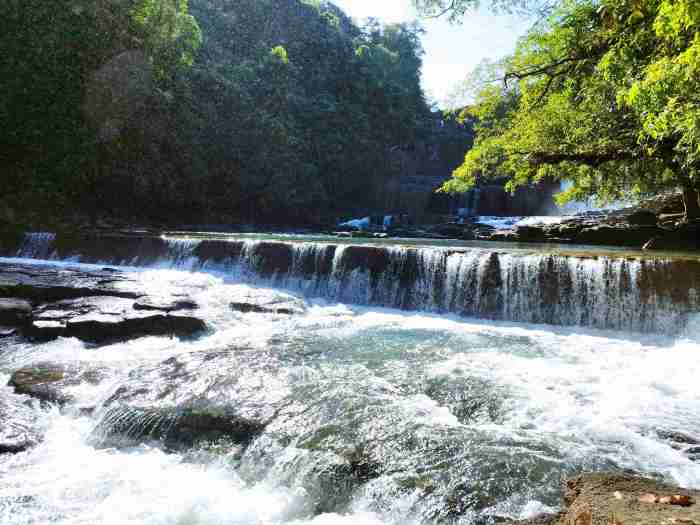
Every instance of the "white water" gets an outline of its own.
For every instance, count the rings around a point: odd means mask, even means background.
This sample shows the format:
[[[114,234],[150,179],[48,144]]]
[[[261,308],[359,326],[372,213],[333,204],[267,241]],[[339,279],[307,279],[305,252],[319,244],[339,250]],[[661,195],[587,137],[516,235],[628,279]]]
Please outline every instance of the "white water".
[[[333,301],[523,322],[557,324],[654,333],[676,334],[684,330],[689,317],[700,311],[700,262],[658,258],[648,259],[627,256],[623,251],[614,256],[553,254],[466,247],[408,247],[400,245],[349,245],[324,243],[170,237],[130,241],[111,250],[104,247],[118,241],[110,240],[64,246],[48,235],[30,236],[17,253],[19,257],[44,258],[79,262],[202,271],[241,281],[282,288]]]
[[[700,434],[699,341],[694,319],[685,335],[674,337],[487,321],[359,306],[316,298],[306,315],[290,317],[230,312],[228,299],[247,287],[234,275],[133,268],[146,287],[154,291],[178,284],[191,285],[212,334],[193,342],[151,337],[92,350],[73,338],[37,345],[15,342],[0,351],[0,374],[40,360],[104,367],[107,376],[98,386],[82,385],[74,389],[75,407],[44,409],[41,418],[48,429],[44,442],[34,449],[14,456],[0,456],[0,521],[1,525],[72,524],[343,525],[347,524],[476,523],[480,514],[525,517],[558,505],[561,478],[579,471],[616,468],[661,475],[684,486],[700,487],[700,466],[656,436],[658,429]],[[161,363],[174,356],[195,373],[196,380],[179,385],[163,403],[178,402],[194,395],[256,409],[282,404],[286,408],[242,455],[239,447],[222,446],[168,454],[156,443],[142,443],[130,448],[99,448],[92,437],[102,402],[118,387],[143,375],[153,392],[165,388],[147,370],[166,368]],[[354,446],[366,451],[379,466],[377,476],[355,486],[327,475]],[[80,416],[77,407],[98,405],[96,417]],[[457,514],[450,514],[455,499],[464,503]],[[462,259],[452,259],[447,263],[465,266]],[[218,356],[211,364],[200,355]]]

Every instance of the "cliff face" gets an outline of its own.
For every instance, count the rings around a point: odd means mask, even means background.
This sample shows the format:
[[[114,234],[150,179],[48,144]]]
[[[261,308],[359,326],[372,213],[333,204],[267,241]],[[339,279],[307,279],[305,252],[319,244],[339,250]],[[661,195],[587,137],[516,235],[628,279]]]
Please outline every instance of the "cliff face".
[[[555,210],[553,195],[559,191],[559,184],[541,183],[534,186],[519,188],[513,195],[506,191],[503,183],[480,184],[474,189],[462,195],[453,196],[436,193],[462,161],[465,153],[471,146],[472,134],[466,129],[461,131],[461,141],[441,143],[437,135],[404,147],[396,147],[390,152],[393,174],[387,183],[385,202],[386,209],[394,213],[406,213],[420,220],[428,220],[434,215],[457,214],[469,216],[510,216],[545,215]]]

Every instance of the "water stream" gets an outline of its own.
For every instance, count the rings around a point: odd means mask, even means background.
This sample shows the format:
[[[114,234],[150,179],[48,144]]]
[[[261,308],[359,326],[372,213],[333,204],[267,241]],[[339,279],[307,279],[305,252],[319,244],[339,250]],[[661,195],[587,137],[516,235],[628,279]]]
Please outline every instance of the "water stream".
[[[700,466],[659,436],[662,430],[700,435],[700,327],[697,261],[551,254],[469,248],[341,245],[318,243],[168,238],[97,244],[66,243],[47,235],[31,237],[6,260],[92,269],[108,264],[128,269],[150,290],[188,284],[210,331],[196,341],[150,337],[93,349],[70,337],[47,343],[0,342],[0,383],[5,384],[12,370],[42,360],[101,370],[102,382],[73,386],[74,403],[63,408],[35,405],[46,431],[43,443],[24,453],[0,456],[0,524],[210,524],[214,525],[492,523],[501,518],[523,518],[559,507],[562,479],[581,471],[621,469],[662,477],[685,486],[700,487]],[[247,444],[218,440],[176,450],[155,439],[114,442],[104,430],[123,416],[108,405],[116,392],[133,392],[128,405],[149,410],[129,413],[129,425],[154,425],[152,414],[183,406],[234,411],[265,422],[264,430]],[[232,295],[259,288],[283,289],[309,302],[307,313],[293,316],[234,312],[227,306]]]

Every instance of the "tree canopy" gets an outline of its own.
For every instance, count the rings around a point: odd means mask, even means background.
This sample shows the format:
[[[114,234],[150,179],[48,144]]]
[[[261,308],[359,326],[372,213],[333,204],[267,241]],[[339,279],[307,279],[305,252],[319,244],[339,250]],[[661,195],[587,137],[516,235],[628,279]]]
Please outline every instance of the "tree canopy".
[[[477,142],[443,190],[460,192],[474,185],[479,177],[508,176],[511,188],[546,178],[571,181],[571,188],[559,197],[563,201],[594,196],[604,201],[657,192],[669,188],[683,188],[687,215],[699,217],[698,194],[700,179],[700,5],[694,0],[562,0],[545,20],[535,25],[520,42],[514,54],[498,65],[500,80],[484,87],[464,114],[477,118]],[[436,2],[425,3],[461,9],[470,2]]]
[[[383,25],[374,20],[360,27],[331,2],[301,0],[10,0],[0,3],[0,169],[3,173],[3,191],[0,195],[0,220],[4,209],[53,211],[97,209],[116,215],[191,220],[308,222],[357,202],[379,206],[393,168],[388,153],[392,147],[412,142],[430,116],[420,85],[422,54],[419,25]]]

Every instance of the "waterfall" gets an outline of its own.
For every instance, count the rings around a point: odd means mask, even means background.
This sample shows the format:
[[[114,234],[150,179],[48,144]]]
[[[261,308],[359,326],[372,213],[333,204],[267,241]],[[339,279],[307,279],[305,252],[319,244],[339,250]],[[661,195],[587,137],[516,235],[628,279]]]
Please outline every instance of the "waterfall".
[[[454,314],[485,319],[578,326],[648,332],[676,333],[685,326],[690,315],[700,310],[700,261],[691,259],[641,259],[628,257],[560,255],[471,248],[414,247],[227,239],[164,237],[117,237],[64,239],[48,234],[27,235],[20,248],[3,255],[105,264],[142,266],[216,272],[234,279],[293,290],[309,296],[350,303]]]

